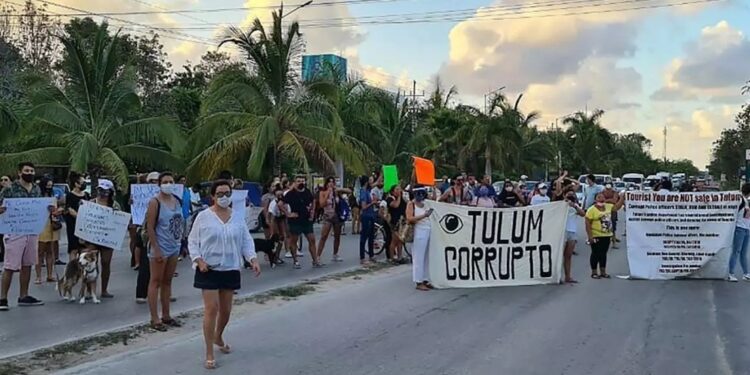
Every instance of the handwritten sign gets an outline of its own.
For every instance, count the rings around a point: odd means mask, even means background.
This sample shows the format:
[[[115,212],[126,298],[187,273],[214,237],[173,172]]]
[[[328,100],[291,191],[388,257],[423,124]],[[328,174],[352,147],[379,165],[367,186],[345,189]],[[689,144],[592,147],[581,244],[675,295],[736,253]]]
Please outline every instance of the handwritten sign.
[[[231,195],[232,203],[232,219],[241,221],[245,223],[246,217],[246,205],[248,194],[248,190],[233,190]]]
[[[145,220],[146,213],[149,201],[158,194],[160,193],[160,187],[155,184],[131,184],[131,197],[132,201],[131,208],[131,213],[133,221],[133,224],[142,225]],[[181,184],[175,184],[175,188],[174,195],[181,199],[184,191],[184,186]]]
[[[111,208],[94,203],[83,201],[79,209],[75,229],[75,235],[79,238],[88,242],[117,250],[122,248],[130,219],[132,215],[120,211],[116,211]]]
[[[7,211],[0,216],[0,234],[27,235],[38,235],[43,231],[49,219],[50,212],[48,207],[55,203],[53,198],[7,198],[2,202]]]

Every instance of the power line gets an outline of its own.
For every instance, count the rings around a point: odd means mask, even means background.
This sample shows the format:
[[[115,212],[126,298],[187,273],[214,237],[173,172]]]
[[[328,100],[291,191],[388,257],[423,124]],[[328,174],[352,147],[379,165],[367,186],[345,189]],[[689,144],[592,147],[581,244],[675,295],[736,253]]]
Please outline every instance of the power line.
[[[170,9],[154,4],[147,2],[143,0],[130,0],[133,2],[151,7],[156,9],[165,10],[170,10]],[[186,18],[198,21],[206,25],[212,25],[209,22],[182,12],[176,12],[176,14],[180,15]]]

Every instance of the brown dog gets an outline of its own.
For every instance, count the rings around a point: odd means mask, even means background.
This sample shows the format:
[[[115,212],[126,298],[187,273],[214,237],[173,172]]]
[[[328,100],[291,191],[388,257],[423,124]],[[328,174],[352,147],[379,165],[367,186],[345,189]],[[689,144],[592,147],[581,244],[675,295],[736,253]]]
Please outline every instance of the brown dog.
[[[96,294],[96,285],[99,274],[98,265],[98,251],[94,250],[85,250],[79,254],[72,253],[69,261],[65,269],[65,273],[62,279],[58,278],[58,282],[57,289],[64,300],[69,301],[74,301],[73,290],[80,280],[81,288],[78,297],[80,304],[85,304],[86,298],[86,290],[95,304],[101,303]]]

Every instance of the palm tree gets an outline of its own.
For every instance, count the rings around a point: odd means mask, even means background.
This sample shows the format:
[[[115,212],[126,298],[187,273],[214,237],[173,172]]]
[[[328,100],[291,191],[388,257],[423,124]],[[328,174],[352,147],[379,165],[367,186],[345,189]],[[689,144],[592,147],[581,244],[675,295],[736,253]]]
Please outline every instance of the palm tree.
[[[25,151],[5,154],[0,159],[12,163],[22,160],[69,165],[72,170],[80,172],[103,172],[111,176],[123,189],[128,187],[128,169],[125,162],[156,163],[164,167],[179,168],[182,162],[170,152],[180,148],[182,137],[178,126],[172,121],[162,117],[140,118],[133,115],[140,112],[140,102],[135,90],[134,70],[120,60],[116,51],[119,38],[107,38],[106,27],[101,27],[96,35],[92,49],[85,48],[81,39],[77,35],[60,37],[64,50],[71,63],[64,66],[63,71],[65,82],[63,89],[48,83],[44,77],[38,77],[31,81],[30,100],[33,105],[23,125],[22,133],[33,147]]]
[[[190,170],[195,174],[206,175],[217,168],[231,167],[238,161],[242,162],[249,178],[258,179],[272,166],[274,173],[279,173],[282,156],[288,157],[307,172],[313,164],[331,173],[335,170],[334,156],[351,161],[357,160],[357,146],[352,138],[346,136],[343,123],[335,107],[323,96],[315,92],[335,92],[335,86],[319,82],[310,87],[299,86],[292,63],[302,51],[302,42],[298,22],[291,22],[285,32],[282,28],[283,9],[278,12],[274,11],[272,28],[269,34],[257,17],[248,32],[232,27],[228,28],[220,46],[228,43],[236,46],[254,69],[255,77],[238,71],[218,76],[212,83],[204,103],[203,114],[198,127],[191,138],[194,151],[200,150],[190,164]]]
[[[565,119],[563,123],[570,126],[566,132],[566,134],[572,146],[573,158],[578,166],[583,170],[590,171],[596,168],[602,168],[606,164],[614,149],[612,139],[612,134],[601,126],[600,121],[605,111],[597,109],[590,113],[578,111],[572,116]]]

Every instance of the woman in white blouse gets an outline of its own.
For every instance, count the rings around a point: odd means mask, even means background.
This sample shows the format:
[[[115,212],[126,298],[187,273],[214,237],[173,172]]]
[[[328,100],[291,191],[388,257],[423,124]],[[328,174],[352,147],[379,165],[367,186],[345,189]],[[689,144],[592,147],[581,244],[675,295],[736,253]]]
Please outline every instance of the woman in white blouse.
[[[213,346],[217,345],[221,353],[229,354],[232,348],[223,341],[223,333],[229,319],[233,302],[233,292],[241,287],[240,269],[243,265],[243,258],[249,262],[257,278],[261,272],[256,256],[253,240],[243,220],[233,220],[230,206],[232,192],[229,181],[220,180],[213,183],[211,190],[213,205],[208,209],[199,213],[195,219],[188,240],[189,251],[195,270],[194,287],[202,290],[205,311],[204,315],[203,328],[206,351],[205,367],[213,370],[216,366]]]

